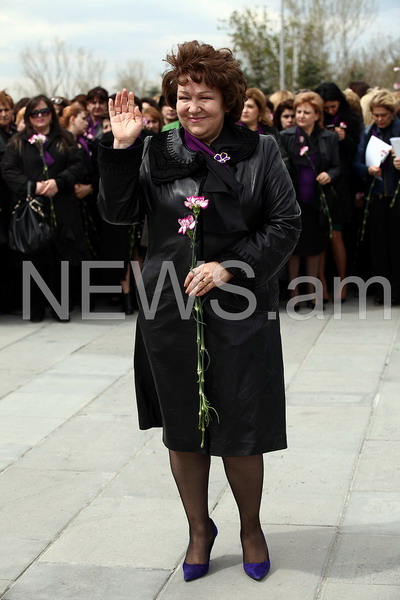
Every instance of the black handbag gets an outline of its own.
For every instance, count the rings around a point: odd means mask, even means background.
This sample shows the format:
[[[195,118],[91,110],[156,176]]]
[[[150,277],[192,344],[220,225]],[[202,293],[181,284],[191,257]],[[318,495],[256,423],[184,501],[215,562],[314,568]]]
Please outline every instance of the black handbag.
[[[27,189],[27,195],[25,200],[19,201],[12,212],[9,225],[8,244],[11,249],[25,254],[38,252],[44,249],[50,242],[54,235],[54,230],[51,224],[50,219],[44,212],[44,207],[43,202],[40,197],[35,197],[32,193],[32,182],[28,180]]]

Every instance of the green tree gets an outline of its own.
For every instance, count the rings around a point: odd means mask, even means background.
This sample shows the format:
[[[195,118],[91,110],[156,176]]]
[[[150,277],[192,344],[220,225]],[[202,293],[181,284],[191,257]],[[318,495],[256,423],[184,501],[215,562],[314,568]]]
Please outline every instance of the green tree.
[[[279,80],[279,41],[277,33],[273,33],[272,24],[269,19],[266,7],[259,9],[246,9],[242,12],[234,11],[227,21],[222,21],[224,29],[228,30],[232,45],[232,49],[240,61],[248,83],[249,87],[258,87],[268,94],[277,88]]]

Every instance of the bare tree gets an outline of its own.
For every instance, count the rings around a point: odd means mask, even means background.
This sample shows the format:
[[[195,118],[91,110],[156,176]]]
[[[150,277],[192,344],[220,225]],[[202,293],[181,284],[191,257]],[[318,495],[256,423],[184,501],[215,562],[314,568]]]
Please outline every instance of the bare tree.
[[[91,53],[82,48],[78,48],[74,53],[69,52],[64,41],[55,38],[49,48],[40,43],[35,48],[27,47],[20,52],[21,69],[29,83],[25,85],[19,85],[19,92],[23,95],[34,95],[42,93],[48,96],[61,95],[69,98],[81,92],[86,92],[89,88],[99,85],[104,75],[105,61],[94,59]]]
[[[134,91],[135,95],[140,97],[146,95],[153,84],[147,77],[145,64],[141,61],[137,60],[128,60],[124,65],[124,67],[119,69],[116,74],[117,78],[115,86],[117,90],[121,90],[123,88]]]

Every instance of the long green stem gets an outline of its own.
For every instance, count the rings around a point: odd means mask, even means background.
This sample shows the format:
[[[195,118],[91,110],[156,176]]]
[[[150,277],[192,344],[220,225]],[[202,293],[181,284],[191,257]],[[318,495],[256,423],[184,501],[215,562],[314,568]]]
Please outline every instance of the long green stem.
[[[369,210],[369,206],[371,201],[372,193],[373,188],[375,184],[375,180],[373,177],[373,179],[370,186],[367,197],[366,197],[364,210],[363,219],[360,237],[360,243],[363,242],[365,233],[367,218],[368,220]]]
[[[197,365],[197,377],[199,396],[198,428],[201,432],[201,442],[200,447],[204,449],[205,439],[205,431],[209,424],[211,418],[210,411],[214,411],[218,419],[218,414],[214,408],[210,405],[205,393],[205,372],[208,367],[209,361],[209,356],[205,346],[204,323],[202,299],[196,296],[193,308],[193,316],[196,322]],[[190,269],[193,270],[196,266],[197,230],[197,225],[189,235],[191,242],[191,262]],[[196,220],[199,214],[195,212]],[[205,359],[207,356],[207,365],[205,365]]]

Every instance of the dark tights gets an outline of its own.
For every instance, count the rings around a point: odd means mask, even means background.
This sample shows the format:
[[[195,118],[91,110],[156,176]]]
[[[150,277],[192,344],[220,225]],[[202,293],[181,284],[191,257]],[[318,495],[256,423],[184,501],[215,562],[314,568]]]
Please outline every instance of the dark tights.
[[[210,456],[201,454],[170,451],[170,460],[171,468],[185,510],[189,525],[189,543],[186,555],[185,561],[191,564],[201,564],[207,562],[209,549],[213,535],[209,517],[208,500],[208,488],[210,464]],[[240,534],[243,551],[243,562],[262,562],[268,559],[268,550],[261,527],[259,515],[263,483],[263,455],[259,455],[232,457],[223,457],[224,468],[239,511],[241,530]]]

